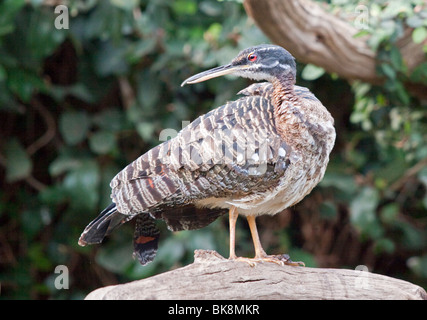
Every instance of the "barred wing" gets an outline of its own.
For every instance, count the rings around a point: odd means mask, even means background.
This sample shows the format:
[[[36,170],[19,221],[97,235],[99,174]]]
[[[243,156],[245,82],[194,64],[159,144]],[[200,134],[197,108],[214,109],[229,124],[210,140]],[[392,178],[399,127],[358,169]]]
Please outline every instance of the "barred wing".
[[[242,197],[276,187],[280,178],[289,164],[289,148],[282,140],[276,131],[272,105],[269,99],[261,94],[247,96],[218,108],[200,117],[185,128],[174,138],[152,149],[123,169],[111,182],[112,198],[120,213],[131,216],[148,211],[153,217],[164,219],[172,230],[200,228],[210,223],[224,212],[225,207],[216,207],[204,208],[196,205],[202,200],[209,198],[238,199]]]

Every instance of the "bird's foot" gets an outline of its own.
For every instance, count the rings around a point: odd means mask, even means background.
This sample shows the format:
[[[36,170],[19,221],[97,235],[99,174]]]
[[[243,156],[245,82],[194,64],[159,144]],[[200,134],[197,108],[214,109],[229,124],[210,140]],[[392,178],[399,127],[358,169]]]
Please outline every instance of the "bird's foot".
[[[230,260],[244,262],[248,264],[249,264],[250,267],[255,267],[259,259],[253,258],[249,258],[233,256],[230,256],[229,259]]]
[[[291,260],[289,255],[287,254],[282,254],[278,255],[267,255],[258,259],[263,262],[271,262],[284,266],[284,265],[295,266],[300,266],[305,267],[305,263],[301,261],[293,261]]]
[[[280,255],[267,255],[260,257],[251,258],[239,257],[230,257],[229,259],[231,260],[244,262],[248,263],[251,267],[256,267],[257,263],[270,262],[278,264],[282,266],[286,265],[295,266],[300,266],[305,267],[305,263],[301,261],[292,261],[289,256],[288,254],[282,254]]]

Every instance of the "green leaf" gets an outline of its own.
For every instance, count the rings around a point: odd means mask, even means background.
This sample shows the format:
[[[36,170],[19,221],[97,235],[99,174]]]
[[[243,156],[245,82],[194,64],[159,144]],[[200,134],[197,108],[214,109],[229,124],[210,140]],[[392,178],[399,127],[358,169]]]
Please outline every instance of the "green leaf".
[[[44,251],[43,244],[41,243],[34,242],[29,246],[28,251],[28,258],[30,259],[32,267],[37,269],[41,271],[47,271],[51,272],[52,268],[52,263],[46,255]]]
[[[410,101],[411,98],[406,89],[401,81],[396,81],[395,84],[395,91],[398,98],[406,105],[408,105]]]
[[[376,253],[380,253],[385,252],[390,254],[394,252],[395,248],[393,241],[387,238],[380,238],[375,242],[375,246],[374,249]]]
[[[1,65],[0,66],[0,82],[4,82],[2,81],[6,80],[7,76],[7,73],[5,68]]]
[[[144,39],[136,43],[132,49],[127,56],[128,59],[130,63],[137,63],[142,60],[140,59],[143,57],[153,52],[154,51],[157,44],[157,42],[156,38],[147,38],[149,39]]]
[[[413,30],[412,35],[412,40],[415,42],[413,43],[419,44],[423,42],[427,37],[427,28],[422,26],[423,27],[418,27]]]
[[[400,243],[402,245],[408,249],[413,250],[420,250],[424,245],[426,240],[426,236],[424,232],[424,230],[419,229],[410,224],[406,222],[401,221],[398,225],[403,234]]]
[[[413,70],[411,76],[410,74],[410,79],[415,82],[420,82],[426,84],[427,84],[427,61],[420,64]]]
[[[371,32],[365,29],[363,29],[359,31],[353,35],[353,38],[357,38],[369,35],[370,33],[371,35]]]
[[[29,102],[33,94],[38,91],[42,91],[45,89],[45,85],[42,79],[37,75],[31,72],[21,69],[13,69],[8,72],[8,78],[7,78],[9,89],[16,94],[25,102]]]
[[[49,166],[49,172],[51,176],[55,177],[68,171],[74,169],[78,168],[82,163],[82,160],[74,157],[68,154],[64,155],[62,155],[55,159]]]
[[[304,68],[301,75],[303,79],[308,80],[315,80],[321,77],[325,72],[326,71],[322,68],[312,64],[307,64]]]
[[[333,202],[329,201],[326,201],[322,203],[321,204],[319,208],[319,209],[321,217],[326,219],[330,220],[334,219],[337,215],[337,210],[336,206]]]
[[[128,70],[128,65],[125,58],[130,44],[126,41],[122,39],[122,43],[119,45],[110,41],[105,41],[100,44],[98,50],[95,55],[95,62],[94,60],[95,69],[100,76],[118,75],[125,74]]]
[[[176,14],[181,15],[194,15],[197,11],[197,3],[191,0],[176,0],[172,2],[172,7]]]
[[[131,265],[133,261],[132,256],[132,246],[127,243],[114,243],[108,246],[103,246],[99,251],[96,257],[96,262],[103,267],[111,272],[122,273]]]
[[[136,125],[136,128],[138,133],[144,141],[150,141],[153,139],[153,135],[155,128],[155,127],[154,123],[150,122],[141,122]]]
[[[357,81],[356,80],[352,86],[352,90],[353,90],[356,97],[357,98],[362,98],[366,96],[368,94],[372,87],[372,85],[364,82]]]
[[[215,41],[218,41],[219,38],[222,30],[223,28],[221,24],[217,23],[212,23],[206,32],[205,34],[211,39]]]
[[[161,84],[156,74],[150,73],[149,71],[143,70],[138,78],[138,93],[137,97],[139,104],[143,106],[144,110],[149,110],[154,108],[160,97],[161,93]]]
[[[416,28],[422,26],[424,23],[424,19],[417,15],[413,15],[415,16],[410,17],[406,20],[406,24],[410,27],[412,28]]]
[[[390,52],[390,57],[391,63],[392,65],[395,70],[402,70],[403,68],[403,60],[401,54],[399,50],[396,46],[392,46]]]
[[[14,29],[14,25],[13,21],[15,17],[15,16],[21,9],[25,4],[25,0],[5,0],[0,3],[0,13],[1,11],[0,20],[0,36],[4,36],[4,35],[13,31]]]
[[[39,198],[41,202],[49,206],[57,206],[64,202],[66,199],[67,195],[62,185],[53,185],[55,186],[50,186],[42,190],[39,194]]]
[[[386,76],[391,79],[395,79],[396,77],[396,72],[389,64],[385,63],[384,63],[380,65],[381,69]]]
[[[86,138],[90,125],[90,120],[88,116],[85,112],[81,111],[79,112],[73,111],[71,112],[66,112],[61,115],[59,122],[59,128],[62,135],[66,143],[70,145],[75,145],[82,141]]]
[[[403,154],[396,154],[393,160],[377,169],[374,174],[375,179],[381,179],[385,181],[387,185],[389,185],[404,175],[407,169],[407,164],[405,161]]]
[[[31,174],[32,168],[32,162],[30,158],[21,144],[16,138],[12,138],[11,140],[5,143],[4,151],[6,159],[6,182],[14,182],[23,179],[27,177]]]
[[[397,218],[399,213],[399,207],[398,205],[394,203],[390,203],[383,207],[380,212],[380,216],[381,220],[385,223],[390,224],[396,221]]]
[[[98,190],[100,179],[100,175],[99,168],[96,162],[92,160],[86,160],[78,167],[70,171],[66,176],[63,182],[63,185],[71,201],[71,206],[76,210],[93,210],[97,205],[99,198],[99,190]]]
[[[95,103],[95,99],[90,89],[82,83],[77,83],[77,84],[70,86],[65,87],[53,85],[49,88],[49,92],[54,99],[61,103],[62,103],[66,97],[72,96],[77,98],[85,102],[90,103]]]
[[[174,265],[177,261],[183,257],[185,253],[185,249],[182,237],[186,236],[180,232],[175,235],[174,237],[170,237],[164,240],[161,250],[158,251],[156,259],[169,266]]]
[[[407,262],[408,267],[417,275],[422,277],[427,278],[427,254],[425,254],[422,256],[411,257]]]
[[[110,0],[111,4],[112,4],[117,7],[124,10],[131,11],[138,6],[140,1],[138,0]]]
[[[220,1],[216,2],[202,1],[204,2],[200,2],[199,6],[199,10],[209,16],[217,16],[222,14],[222,10]]]
[[[106,131],[99,131],[91,136],[89,140],[89,145],[92,151],[98,154],[105,154],[109,152],[115,148],[116,146],[116,141],[115,136],[113,133]]]
[[[418,174],[418,178],[424,185],[427,190],[427,167],[424,167],[424,168],[420,170]]]
[[[93,121],[95,125],[104,130],[112,132],[120,131],[126,127],[126,121],[124,113],[118,109],[107,109],[93,116]]]
[[[378,47],[384,42],[386,42],[389,40],[390,36],[390,30],[386,30],[381,28],[377,28],[373,34],[371,35],[367,41],[368,45],[370,46],[373,51],[377,51]]]
[[[425,166],[418,174],[418,179],[423,183],[425,188],[427,189],[427,169]],[[426,193],[423,198],[422,201],[424,208],[427,209],[427,193]]]
[[[348,194],[353,194],[356,190],[357,187],[355,181],[354,182],[354,177],[347,174],[336,172],[334,172],[330,170],[330,171],[326,173],[323,179],[319,184],[323,187],[334,187],[339,190]]]
[[[379,195],[377,190],[373,188],[369,187],[364,187],[361,191],[350,203],[350,220],[355,227],[363,234],[367,234],[374,238],[378,238],[382,233],[381,227],[378,222],[376,216],[376,209],[379,202]]]
[[[29,239],[33,239],[40,231],[46,224],[50,223],[50,219],[51,219],[49,210],[46,208],[30,208],[23,211],[21,216],[22,228],[28,240]]]

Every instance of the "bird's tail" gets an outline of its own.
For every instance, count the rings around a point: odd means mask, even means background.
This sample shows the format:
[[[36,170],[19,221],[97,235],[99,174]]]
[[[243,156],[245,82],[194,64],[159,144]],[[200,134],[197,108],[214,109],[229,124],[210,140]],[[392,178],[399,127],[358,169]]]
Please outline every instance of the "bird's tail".
[[[134,235],[134,252],[133,256],[144,266],[150,262],[155,258],[157,250],[160,233],[159,229],[155,226],[155,220],[148,214],[141,214],[136,217],[136,223]]]
[[[105,236],[109,234],[117,227],[132,218],[132,217],[122,214],[118,212],[114,203],[112,203],[99,214],[84,230],[79,239],[78,243],[80,246],[84,246],[88,244],[94,244],[102,242]]]

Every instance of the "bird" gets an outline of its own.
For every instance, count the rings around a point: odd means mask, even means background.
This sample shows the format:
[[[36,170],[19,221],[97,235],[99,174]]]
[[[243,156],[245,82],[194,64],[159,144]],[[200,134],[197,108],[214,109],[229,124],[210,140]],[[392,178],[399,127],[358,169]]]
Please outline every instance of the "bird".
[[[329,112],[310,90],[296,85],[296,59],[285,49],[275,44],[262,44],[242,50],[230,63],[196,74],[183,81],[181,86],[198,83],[229,74],[258,81],[239,92],[240,98],[226,103],[199,117],[184,128],[174,137],[149,150],[127,166],[114,177],[110,183],[112,203],[87,225],[77,242],[82,246],[99,243],[117,227],[135,218],[135,230],[133,238],[134,256],[143,266],[154,260],[157,251],[160,233],[155,221],[163,220],[171,231],[190,230],[203,228],[228,212],[230,240],[229,259],[247,262],[252,266],[260,262],[272,262],[283,265],[303,266],[304,262],[293,262],[287,254],[269,255],[264,251],[257,231],[256,218],[261,215],[274,215],[300,202],[323,179],[336,138],[333,118]],[[246,218],[252,237],[255,254],[254,258],[238,257],[235,250],[235,238],[236,222],[239,215]]]

